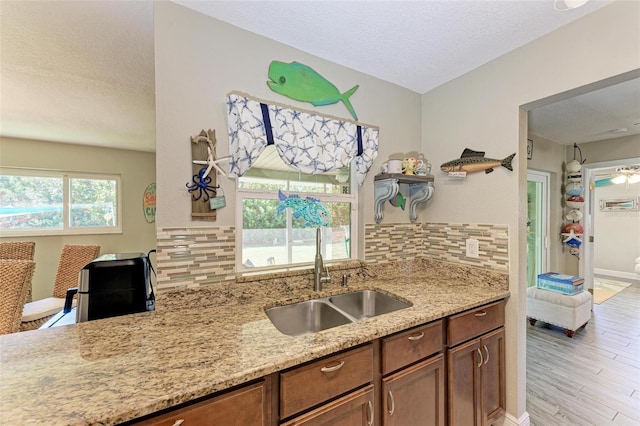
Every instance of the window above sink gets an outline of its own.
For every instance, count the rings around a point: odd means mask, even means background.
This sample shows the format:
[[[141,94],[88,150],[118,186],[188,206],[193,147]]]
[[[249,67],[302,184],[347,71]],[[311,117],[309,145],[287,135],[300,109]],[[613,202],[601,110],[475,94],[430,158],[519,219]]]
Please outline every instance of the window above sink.
[[[352,184],[350,167],[331,172],[318,174],[306,174],[293,169],[282,161],[273,146],[268,146],[248,172],[237,180],[237,198],[239,210],[236,220],[236,248],[237,256],[236,271],[244,273],[307,267],[314,263],[316,226],[309,224],[292,208],[283,208],[283,197],[298,197],[302,201],[309,197],[316,199],[327,212],[329,225],[322,227],[322,256],[326,262],[350,260],[357,251],[357,185]]]

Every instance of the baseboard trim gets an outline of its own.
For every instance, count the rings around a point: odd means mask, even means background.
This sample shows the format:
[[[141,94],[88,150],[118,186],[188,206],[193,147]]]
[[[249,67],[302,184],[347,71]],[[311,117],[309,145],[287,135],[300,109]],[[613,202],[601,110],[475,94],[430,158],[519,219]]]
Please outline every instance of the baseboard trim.
[[[634,273],[625,272],[612,270],[602,269],[598,268],[594,268],[594,274],[598,275],[602,275],[621,278],[626,279],[634,280],[638,280],[638,275]]]
[[[526,410],[519,418],[517,418],[508,413],[505,413],[503,426],[530,426],[530,419],[529,414]]]

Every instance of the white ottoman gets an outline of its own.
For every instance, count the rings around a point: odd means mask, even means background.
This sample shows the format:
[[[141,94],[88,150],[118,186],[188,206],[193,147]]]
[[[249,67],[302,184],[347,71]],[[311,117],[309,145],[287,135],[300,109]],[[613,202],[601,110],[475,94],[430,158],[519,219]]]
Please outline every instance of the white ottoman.
[[[567,336],[571,338],[579,328],[584,328],[591,317],[591,304],[592,296],[588,291],[584,291],[578,294],[572,296],[566,295],[556,292],[539,289],[535,286],[527,288],[527,303],[526,308],[527,316],[531,325],[535,325],[536,321],[538,320],[564,328]]]

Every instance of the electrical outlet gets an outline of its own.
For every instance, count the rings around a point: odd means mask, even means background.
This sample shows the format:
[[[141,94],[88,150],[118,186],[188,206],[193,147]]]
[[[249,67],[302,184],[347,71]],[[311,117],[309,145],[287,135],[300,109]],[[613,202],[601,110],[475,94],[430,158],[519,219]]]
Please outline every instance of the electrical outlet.
[[[476,239],[466,239],[466,256],[472,258],[479,258],[479,241]]]

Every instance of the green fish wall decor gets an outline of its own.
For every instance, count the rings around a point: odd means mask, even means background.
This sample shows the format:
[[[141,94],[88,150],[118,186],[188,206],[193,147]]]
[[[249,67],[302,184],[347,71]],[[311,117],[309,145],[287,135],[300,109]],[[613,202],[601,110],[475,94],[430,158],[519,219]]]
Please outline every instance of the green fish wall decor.
[[[489,173],[493,171],[493,167],[502,166],[513,172],[512,161],[516,154],[515,153],[501,160],[484,157],[486,153],[465,148],[460,158],[442,164],[440,168],[442,172],[465,172],[470,173],[482,171]]]
[[[277,61],[272,61],[269,67],[267,84],[272,91],[295,100],[304,102],[308,102],[315,106],[329,105],[342,101],[355,121],[358,121],[357,115],[349,99],[360,86],[356,85],[352,88],[344,93],[342,93],[330,82],[311,68],[303,64],[297,62],[285,63]]]

